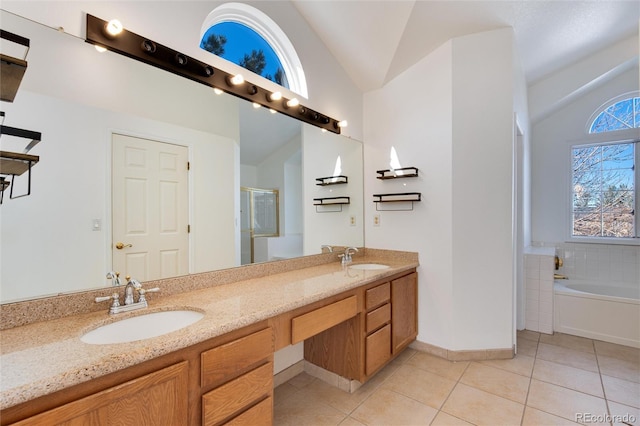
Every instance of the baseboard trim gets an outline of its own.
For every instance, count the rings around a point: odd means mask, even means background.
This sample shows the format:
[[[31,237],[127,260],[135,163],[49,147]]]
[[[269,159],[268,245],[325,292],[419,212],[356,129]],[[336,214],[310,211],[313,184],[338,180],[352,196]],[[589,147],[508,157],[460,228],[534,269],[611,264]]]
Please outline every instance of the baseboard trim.
[[[458,351],[450,350],[426,343],[415,340],[408,346],[413,349],[431,354],[450,361],[475,361],[488,360],[511,359],[513,358],[515,353],[513,348],[483,349],[485,350],[462,350]]]
[[[305,361],[301,360],[274,375],[273,380],[273,384],[274,388],[286,382],[305,371],[304,365]]]

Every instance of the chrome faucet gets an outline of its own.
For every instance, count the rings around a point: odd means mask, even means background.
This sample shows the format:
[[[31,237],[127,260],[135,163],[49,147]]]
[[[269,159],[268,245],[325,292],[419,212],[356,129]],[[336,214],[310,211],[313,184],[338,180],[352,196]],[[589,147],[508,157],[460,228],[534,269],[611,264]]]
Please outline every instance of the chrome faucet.
[[[338,256],[341,257],[341,262],[343,266],[352,262],[352,254],[353,254],[359,250],[355,247],[347,247],[345,250],[344,254]]]
[[[321,245],[321,252],[323,252],[323,248],[324,249],[326,248],[329,253],[332,253],[333,251],[333,247],[330,245],[328,245],[324,244],[326,245]]]
[[[119,286],[121,285],[121,281],[119,275],[120,275],[119,272],[115,272],[111,271],[107,273],[106,278],[112,280],[112,286]]]
[[[161,290],[157,287],[146,290],[142,288],[142,284],[137,280],[128,276],[126,277],[127,283],[125,287],[123,304],[120,304],[120,301],[118,293],[114,293],[110,296],[98,297],[94,298],[96,303],[112,300],[109,310],[109,314],[115,314],[145,308],[149,305],[144,294],[152,292],[158,292]],[[139,295],[137,303],[134,299],[134,293],[137,291]]]

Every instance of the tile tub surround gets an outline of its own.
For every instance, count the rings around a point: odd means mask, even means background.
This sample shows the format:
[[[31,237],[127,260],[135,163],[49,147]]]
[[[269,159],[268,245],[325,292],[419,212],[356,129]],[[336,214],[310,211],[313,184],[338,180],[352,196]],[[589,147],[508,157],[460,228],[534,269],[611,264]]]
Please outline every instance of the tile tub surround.
[[[163,290],[163,297],[150,298],[150,307],[143,311],[118,314],[119,319],[162,310],[189,309],[201,311],[206,315],[202,320],[177,332],[141,341],[111,345],[89,345],[80,341],[80,336],[86,332],[116,319],[107,315],[107,306],[99,305],[99,311],[81,313],[32,323],[3,330],[0,352],[0,410],[125,368],[192,345],[294,309],[418,266],[418,257],[416,253],[375,250],[362,250],[353,263],[385,263],[391,268],[383,270],[344,270],[337,260],[337,254],[312,256],[308,259],[290,260],[229,270],[146,283],[146,287],[159,285]],[[93,296],[105,294],[103,289],[99,292],[86,292],[81,299],[82,303],[93,306]],[[36,313],[26,319],[34,322]],[[39,301],[21,303],[38,305]],[[36,312],[38,308],[31,308],[27,313]],[[304,262],[318,262],[310,266]]]
[[[533,331],[542,332],[548,334],[553,334],[553,292],[555,265],[554,266],[555,249],[551,248],[529,248],[525,251],[524,258],[525,314],[525,329]]]
[[[564,264],[558,272],[568,276],[571,280],[586,281],[593,281],[617,283],[636,285],[640,282],[640,246],[603,244],[567,243],[558,243],[557,248],[557,255],[564,260]]]

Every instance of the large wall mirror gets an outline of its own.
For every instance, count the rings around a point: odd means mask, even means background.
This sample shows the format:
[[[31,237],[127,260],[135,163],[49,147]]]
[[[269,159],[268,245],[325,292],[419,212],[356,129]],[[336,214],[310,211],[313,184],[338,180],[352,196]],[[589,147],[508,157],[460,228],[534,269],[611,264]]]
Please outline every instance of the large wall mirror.
[[[260,262],[320,253],[322,244],[363,246],[363,208],[362,143],[268,111],[226,94],[216,95],[210,88],[110,52],[98,53],[94,47],[75,37],[1,10],[2,29],[30,39],[28,66],[14,103],[1,102],[5,125],[42,132],[42,141],[29,152],[41,158],[33,168],[31,195],[16,199],[5,197],[0,209],[0,303],[110,286],[107,272],[114,270],[146,280],[234,267],[241,265],[241,187],[278,190],[278,236],[262,236],[254,242]],[[314,197],[348,196],[351,203],[334,212],[319,210],[313,201]],[[317,186],[316,178],[333,175],[337,164],[349,179],[347,185]],[[160,242],[166,235],[185,233],[184,241],[171,243],[176,247],[164,249],[146,235],[151,228],[161,231],[155,238]],[[135,174],[153,164],[158,171],[152,195],[145,176]],[[24,190],[24,181],[19,176],[14,191]],[[188,161],[189,171],[181,177]],[[0,144],[8,142],[4,135]]]

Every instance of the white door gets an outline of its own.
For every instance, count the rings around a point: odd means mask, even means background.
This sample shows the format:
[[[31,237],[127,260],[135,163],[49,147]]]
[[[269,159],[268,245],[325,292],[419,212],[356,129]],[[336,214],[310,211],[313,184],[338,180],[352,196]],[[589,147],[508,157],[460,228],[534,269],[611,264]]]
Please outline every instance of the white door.
[[[188,274],[188,148],[181,146],[117,134],[112,135],[112,239],[113,269],[123,277],[128,275],[141,281],[151,280]]]

